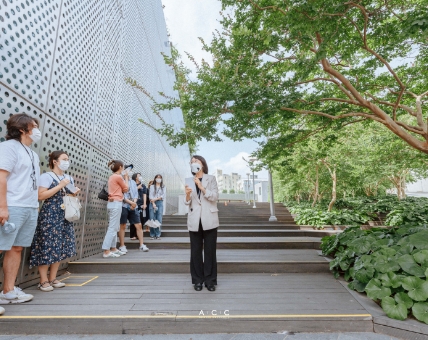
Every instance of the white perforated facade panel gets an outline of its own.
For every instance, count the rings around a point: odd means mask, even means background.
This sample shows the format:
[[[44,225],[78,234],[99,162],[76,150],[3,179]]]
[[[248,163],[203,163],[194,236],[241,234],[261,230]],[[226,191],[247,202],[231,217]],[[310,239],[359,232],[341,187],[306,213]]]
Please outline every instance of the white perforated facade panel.
[[[183,189],[183,178],[188,176],[189,153],[186,146],[174,148],[152,130],[137,120],[141,117],[157,127],[161,126],[158,118],[150,112],[150,102],[146,96],[124,83],[125,76],[134,78],[156,98],[160,98],[158,91],[170,96],[178,95],[173,91],[174,75],[164,63],[161,53],[170,53],[161,0],[0,0],[0,141],[4,140],[7,120],[12,113],[24,112],[40,119],[43,136],[41,143],[32,147],[40,155],[42,172],[47,170],[47,155],[54,150],[62,149],[68,152],[72,161],[70,171],[81,191],[80,198],[84,207],[81,220],[75,223],[77,258],[89,256],[100,252],[107,224],[106,203],[96,198],[110,174],[106,164],[112,158],[135,164],[135,170],[141,172],[146,183],[158,173],[162,174],[167,187],[167,215],[177,211],[178,195]],[[36,269],[28,269],[29,250],[25,251],[18,283],[32,280],[37,277]],[[179,109],[165,114],[166,121],[179,125],[183,118]]]

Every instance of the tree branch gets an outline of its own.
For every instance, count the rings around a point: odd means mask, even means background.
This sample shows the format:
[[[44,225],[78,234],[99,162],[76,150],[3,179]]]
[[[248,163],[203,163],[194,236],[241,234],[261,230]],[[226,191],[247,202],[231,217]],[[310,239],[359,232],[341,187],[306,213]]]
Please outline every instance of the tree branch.
[[[368,96],[377,102],[384,105],[394,107],[395,104],[385,101],[380,100],[369,93],[364,93]],[[405,105],[401,104],[399,104],[398,107],[406,111],[410,114],[415,117],[417,117],[417,115],[415,111],[409,107]]]
[[[367,32],[368,16],[365,7],[353,2],[347,2],[349,3],[344,3],[359,8],[362,13],[364,17],[365,25],[364,23],[363,45],[364,45],[363,49],[364,49],[374,56],[384,64],[395,79],[397,81],[401,88],[405,88],[405,86],[402,82],[398,76],[394,71],[388,62],[381,56],[376,52],[369,47],[367,43]]]
[[[374,115],[369,114],[360,112],[355,112],[344,114],[337,116],[330,115],[322,112],[316,111],[306,110],[302,110],[284,107],[281,107],[280,110],[293,112],[301,114],[307,114],[323,116],[332,120],[336,120],[345,118],[354,117],[365,117],[365,118],[377,121],[383,124],[386,124],[384,123],[386,122],[379,118]]]

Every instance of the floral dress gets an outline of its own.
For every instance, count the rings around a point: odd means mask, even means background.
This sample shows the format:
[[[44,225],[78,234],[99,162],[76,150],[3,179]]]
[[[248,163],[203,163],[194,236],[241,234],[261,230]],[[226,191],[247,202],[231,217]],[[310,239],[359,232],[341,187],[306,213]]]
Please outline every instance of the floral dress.
[[[45,200],[38,216],[38,222],[31,247],[30,267],[44,265],[48,265],[56,263],[76,255],[75,246],[75,236],[73,224],[65,219],[65,212],[62,208],[63,202],[64,191],[60,190],[53,196]],[[53,177],[53,181],[48,189],[52,189],[60,183]],[[65,187],[67,194],[72,193]]]

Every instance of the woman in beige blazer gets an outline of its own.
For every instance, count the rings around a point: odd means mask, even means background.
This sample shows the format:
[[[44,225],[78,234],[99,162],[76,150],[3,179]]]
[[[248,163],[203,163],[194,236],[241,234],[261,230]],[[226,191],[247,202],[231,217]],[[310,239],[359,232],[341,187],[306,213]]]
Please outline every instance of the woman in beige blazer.
[[[192,282],[196,291],[201,291],[204,283],[209,291],[215,291],[215,285],[217,285],[217,262],[216,257],[217,235],[217,230],[219,223],[217,203],[218,197],[218,189],[216,179],[213,175],[208,175],[208,167],[207,163],[203,157],[196,155],[191,158],[191,166],[193,177],[194,186],[186,185],[185,192],[186,192],[185,203],[189,208],[187,224],[189,232],[191,247],[191,252],[190,269],[192,278]],[[204,250],[204,257],[201,255]]]

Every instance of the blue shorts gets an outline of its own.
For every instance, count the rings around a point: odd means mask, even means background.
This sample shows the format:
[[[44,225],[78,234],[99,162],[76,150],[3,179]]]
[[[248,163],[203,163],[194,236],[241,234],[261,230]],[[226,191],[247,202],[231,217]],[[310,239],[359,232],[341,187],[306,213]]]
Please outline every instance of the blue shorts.
[[[120,224],[122,225],[127,223],[128,220],[130,224],[140,224],[141,222],[139,214],[136,210],[129,210],[128,208],[122,207],[122,213],[120,219]]]
[[[8,222],[15,224],[16,228],[14,232],[8,234],[3,232],[0,227],[0,250],[5,251],[10,250],[14,246],[18,246],[27,247],[31,246],[37,224],[38,214],[38,208],[18,207],[8,207],[9,217]]]

